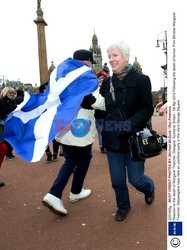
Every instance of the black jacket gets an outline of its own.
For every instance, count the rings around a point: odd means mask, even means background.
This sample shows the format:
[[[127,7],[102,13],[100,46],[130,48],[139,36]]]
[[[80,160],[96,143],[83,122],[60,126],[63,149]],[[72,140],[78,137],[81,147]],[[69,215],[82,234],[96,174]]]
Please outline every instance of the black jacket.
[[[6,95],[4,98],[3,96],[0,100],[0,119],[2,119],[3,120],[7,118],[8,114],[9,114],[14,110],[16,109],[17,105],[16,100],[13,100],[9,99]]]
[[[104,120],[106,116],[106,111],[101,110],[97,109],[96,111],[95,109],[95,115],[94,113],[95,119],[100,119],[98,120],[103,119]]]
[[[153,114],[153,110],[151,88],[151,83],[149,77],[145,75],[138,73],[133,67],[128,74],[121,80],[115,75],[112,76],[112,80],[114,88],[116,98],[118,101],[120,107],[125,115],[126,121],[124,121],[121,117],[116,104],[112,99],[110,91],[110,78],[104,79],[101,87],[100,92],[105,98],[106,111],[105,126],[103,133],[103,146],[109,150],[114,151],[129,151],[128,141],[128,137],[134,133],[142,129],[146,124],[149,119]]]

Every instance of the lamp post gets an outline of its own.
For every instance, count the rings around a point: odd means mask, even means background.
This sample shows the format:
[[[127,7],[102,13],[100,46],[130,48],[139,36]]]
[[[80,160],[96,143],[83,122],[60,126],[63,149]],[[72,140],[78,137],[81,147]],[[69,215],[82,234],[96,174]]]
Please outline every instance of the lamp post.
[[[1,75],[0,78],[0,83],[2,80],[2,88],[6,87],[5,86],[5,81],[9,80],[6,78],[5,79],[5,75]]]
[[[160,46],[160,42],[162,45],[162,49],[164,52],[166,56],[166,66],[168,61],[167,56],[167,31],[163,31],[159,33],[157,37],[157,41],[156,46],[158,49]],[[165,77],[164,80],[164,87],[163,92],[164,90],[163,95],[163,101],[165,101],[165,94],[166,96],[165,91],[166,91],[165,84]],[[161,37],[162,34],[162,39]]]

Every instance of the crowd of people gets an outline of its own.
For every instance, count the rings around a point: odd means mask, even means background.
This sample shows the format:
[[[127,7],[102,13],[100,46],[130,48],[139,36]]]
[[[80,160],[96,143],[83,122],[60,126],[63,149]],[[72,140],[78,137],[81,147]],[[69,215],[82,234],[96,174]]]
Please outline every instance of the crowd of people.
[[[52,154],[49,146],[46,150],[47,162],[56,161],[59,149],[61,147],[61,153],[64,157],[64,162],[52,186],[42,200],[43,205],[47,207],[55,214],[66,215],[68,212],[62,200],[63,192],[72,173],[73,173],[71,188],[69,195],[69,201],[73,203],[91,196],[92,190],[84,187],[84,182],[92,157],[92,146],[95,139],[95,132],[97,128],[99,145],[101,152],[106,154],[108,160],[109,170],[111,178],[112,187],[114,191],[116,199],[116,206],[115,221],[124,221],[131,208],[128,186],[126,181],[127,177],[129,182],[136,189],[144,194],[146,204],[150,205],[154,202],[155,194],[155,188],[154,181],[148,176],[144,174],[145,160],[132,161],[128,141],[129,136],[144,128],[146,124],[152,116],[154,110],[152,102],[151,83],[149,77],[137,71],[129,62],[130,52],[130,48],[125,42],[121,41],[110,45],[107,50],[108,57],[112,72],[112,77],[107,67],[97,72],[98,84],[98,88],[91,94],[84,97],[79,110],[76,116],[72,122],[79,121],[89,122],[89,128],[83,136],[77,136],[72,129],[65,133],[60,131],[53,141],[53,152]],[[2,134],[8,114],[16,108],[18,104],[16,91],[12,87],[7,87],[1,92],[0,107],[0,124]],[[78,61],[91,68],[95,62],[93,56],[92,52],[82,49],[74,52],[73,59]],[[5,154],[8,160],[15,157],[12,153],[12,146],[6,141],[2,140],[0,144],[1,155],[0,165]],[[118,106],[122,109],[130,125],[128,128],[116,129],[116,125],[122,122]],[[39,91],[42,95],[48,84],[48,82],[41,85]],[[116,98],[118,105],[112,100],[112,93],[115,93]],[[1,187],[4,183],[0,182]]]

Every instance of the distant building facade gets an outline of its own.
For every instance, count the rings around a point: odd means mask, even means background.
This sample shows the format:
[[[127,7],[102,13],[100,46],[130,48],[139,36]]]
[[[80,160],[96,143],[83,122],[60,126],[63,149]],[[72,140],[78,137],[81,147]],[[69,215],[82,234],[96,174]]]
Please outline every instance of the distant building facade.
[[[93,70],[96,72],[94,73],[98,73],[101,69],[102,71],[102,54],[100,46],[98,44],[98,39],[95,33],[94,31],[94,34],[92,38],[92,45],[91,45],[89,50],[93,53],[94,61],[97,63],[93,65]]]
[[[137,57],[135,57],[135,62],[134,60],[133,67],[140,73],[142,73],[142,68],[140,64],[137,60]]]

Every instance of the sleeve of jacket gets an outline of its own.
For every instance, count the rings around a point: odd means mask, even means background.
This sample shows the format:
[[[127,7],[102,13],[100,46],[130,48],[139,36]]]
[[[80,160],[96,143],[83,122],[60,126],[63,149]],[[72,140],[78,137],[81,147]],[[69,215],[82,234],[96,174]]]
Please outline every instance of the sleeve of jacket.
[[[16,109],[17,105],[16,100],[12,100],[11,105],[12,106],[5,106],[5,113],[8,115],[9,114]]]
[[[138,90],[139,104],[138,111],[132,116],[127,120],[130,120],[131,121],[132,131],[132,133],[136,132],[144,127],[153,114],[154,109],[153,107],[152,98],[151,83],[149,77],[145,75],[141,75],[141,77],[140,81],[138,85]]]
[[[3,106],[1,98],[0,100],[0,119],[5,119],[6,117],[6,116],[3,111]]]

